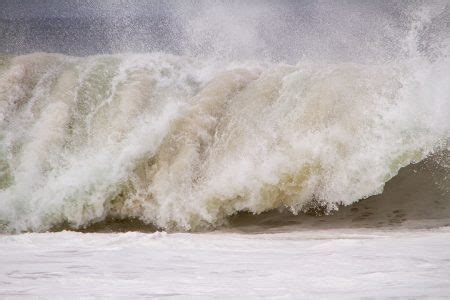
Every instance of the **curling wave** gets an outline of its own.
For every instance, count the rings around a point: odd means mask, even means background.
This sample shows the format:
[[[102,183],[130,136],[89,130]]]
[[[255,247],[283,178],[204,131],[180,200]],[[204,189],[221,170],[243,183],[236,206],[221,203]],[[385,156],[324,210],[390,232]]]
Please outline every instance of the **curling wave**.
[[[97,56],[81,58],[52,54],[36,53],[22,56],[0,56],[0,231],[44,231],[64,222],[76,229],[109,218],[136,218],[165,229],[194,230],[222,225],[228,217],[240,212],[260,213],[284,207],[294,213],[300,212],[314,203],[329,211],[382,192],[385,185],[402,168],[436,153],[448,150],[450,104],[449,59],[441,59],[432,63],[419,59],[381,65],[343,64],[315,64],[304,62],[293,65],[256,62],[224,63],[159,53]]]

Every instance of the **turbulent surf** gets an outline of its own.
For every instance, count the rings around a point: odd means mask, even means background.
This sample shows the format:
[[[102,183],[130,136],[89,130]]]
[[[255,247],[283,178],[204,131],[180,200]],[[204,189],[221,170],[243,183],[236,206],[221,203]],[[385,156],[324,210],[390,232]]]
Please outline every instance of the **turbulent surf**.
[[[298,1],[184,0],[158,1],[120,0],[46,1],[0,0],[0,298],[110,297],[191,299],[330,298],[442,298],[450,295],[450,4],[449,0],[369,1],[302,0]]]
[[[64,223],[76,229],[109,218],[134,218],[165,229],[194,230],[224,225],[229,217],[240,212],[260,213],[276,209],[286,209],[296,214],[316,204],[328,212],[384,191],[383,187],[402,168],[448,150],[450,104],[449,59],[431,61],[418,58],[395,63],[374,65],[347,63],[336,64],[298,63],[236,62],[232,63],[159,53],[88,56],[83,58],[55,54],[36,53],[22,56],[0,56],[0,220],[2,231],[44,231]],[[449,180],[442,177],[441,188],[446,191]],[[440,166],[449,162],[441,155]]]
[[[0,125],[0,232],[44,231],[65,228],[82,230],[94,225],[132,222],[166,230],[191,231],[265,223],[298,224],[313,216],[325,215],[345,223],[365,219],[378,226],[402,223],[415,219],[444,219],[450,224],[449,160],[450,113],[449,4],[445,1],[412,1],[405,4],[319,1],[289,2],[218,2],[211,6],[206,2],[134,2],[126,7],[91,0],[61,14],[57,6],[36,6],[36,15],[11,1],[0,12]]]

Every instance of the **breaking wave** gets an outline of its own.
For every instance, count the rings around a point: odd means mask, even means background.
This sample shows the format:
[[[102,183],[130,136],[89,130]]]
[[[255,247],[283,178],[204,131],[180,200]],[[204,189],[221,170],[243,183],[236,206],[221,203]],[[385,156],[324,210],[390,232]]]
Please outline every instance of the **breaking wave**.
[[[110,218],[134,218],[165,229],[192,230],[224,225],[229,217],[240,212],[260,213],[276,209],[287,209],[295,214],[317,204],[327,212],[382,192],[385,185],[402,168],[449,149],[450,123],[449,59],[444,58],[433,61],[417,58],[395,63],[373,65],[348,63],[320,64],[301,61],[295,65],[260,62],[236,62],[232,63],[160,53],[89,56],[82,58],[55,54],[36,53],[22,56],[0,56],[0,224],[2,231],[44,231],[62,223],[77,229]],[[443,159],[439,166],[448,165],[448,159]],[[448,188],[448,179],[441,187]]]

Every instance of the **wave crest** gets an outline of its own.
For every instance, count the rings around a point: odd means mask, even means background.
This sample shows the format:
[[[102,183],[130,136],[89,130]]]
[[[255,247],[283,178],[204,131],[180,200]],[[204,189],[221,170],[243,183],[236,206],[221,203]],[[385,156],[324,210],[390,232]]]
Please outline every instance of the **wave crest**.
[[[301,63],[294,65],[259,63],[222,63],[156,53],[143,55],[120,55],[80,58],[49,54],[34,54],[12,57],[2,56],[0,60],[0,221],[5,231],[45,230],[65,222],[74,227],[82,227],[109,217],[136,218],[163,228],[190,230],[223,224],[227,217],[241,211],[257,213],[279,208],[299,212],[313,200],[330,210],[382,192],[384,186],[402,167],[421,160],[438,150],[448,149],[450,104],[448,81],[448,60],[431,63],[419,60],[387,65],[330,64],[324,65]]]

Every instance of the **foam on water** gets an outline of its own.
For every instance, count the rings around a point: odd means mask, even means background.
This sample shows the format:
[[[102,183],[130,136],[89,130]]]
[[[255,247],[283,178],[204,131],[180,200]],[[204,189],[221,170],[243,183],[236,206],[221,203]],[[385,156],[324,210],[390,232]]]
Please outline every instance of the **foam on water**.
[[[111,217],[136,218],[163,228],[191,230],[223,224],[229,216],[242,211],[257,213],[279,208],[287,208],[293,212],[301,211],[311,200],[330,210],[382,192],[385,184],[403,167],[448,148],[450,104],[449,61],[446,57],[431,62],[422,57],[381,65],[350,64],[315,64],[302,61],[295,65],[251,62],[227,62],[176,56],[161,53],[96,56],[81,58],[38,53],[23,56],[2,56],[0,68],[0,221],[3,231],[42,231],[64,222],[76,228]]]
[[[87,234],[69,232],[11,235],[0,235],[0,270],[1,296],[7,298],[49,298],[62,297],[69,298],[118,297],[159,298],[168,297],[172,299],[201,298],[289,299],[298,298],[340,299],[373,297],[380,298],[446,298],[450,290],[450,266],[449,262],[450,230],[444,229],[395,231],[369,230],[319,230],[278,234],[241,235],[233,234],[192,234],[188,233],[170,234],[161,233]]]

